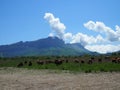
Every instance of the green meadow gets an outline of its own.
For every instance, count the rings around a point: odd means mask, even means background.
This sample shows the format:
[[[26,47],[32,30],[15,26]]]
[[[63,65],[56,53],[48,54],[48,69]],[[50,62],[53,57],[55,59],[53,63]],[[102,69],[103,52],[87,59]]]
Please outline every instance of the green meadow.
[[[6,58],[0,58],[0,67],[14,67],[21,68],[36,69],[41,69],[56,70],[65,70],[73,72],[83,72],[87,73],[94,72],[120,72],[120,63],[114,63],[110,61],[106,62],[102,61],[104,62],[93,62],[92,64],[88,64],[87,61],[88,60],[89,60],[91,56],[74,56],[76,57],[72,56],[65,56],[67,57],[61,56],[41,56],[39,57],[22,57]],[[46,60],[53,61],[57,59],[58,60],[66,60],[67,58],[68,62],[67,63],[65,62],[61,63],[63,64],[57,65],[54,63],[49,63],[41,65],[41,64],[36,63],[38,59],[39,60],[44,62]],[[77,63],[73,61],[77,59],[78,60],[83,60],[86,62],[84,63]],[[23,66],[17,67],[17,66],[21,61],[23,64]],[[101,57],[99,56],[95,56],[95,60],[96,60]],[[28,62],[32,62],[32,65],[30,66],[29,67]],[[27,63],[26,64],[23,62],[27,61]],[[103,55],[102,60],[104,57]]]

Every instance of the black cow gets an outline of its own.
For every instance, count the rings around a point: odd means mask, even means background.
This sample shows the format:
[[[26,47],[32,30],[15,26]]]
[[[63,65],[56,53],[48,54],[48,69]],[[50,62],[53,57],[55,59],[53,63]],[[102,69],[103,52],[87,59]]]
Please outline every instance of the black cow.
[[[27,61],[24,61],[24,64],[27,64]]]
[[[16,66],[18,67],[22,67],[23,65],[23,63],[21,62]]]
[[[91,60],[95,60],[95,58],[93,57],[91,57]]]
[[[102,62],[102,59],[100,58],[99,57],[98,62]]]
[[[117,63],[116,59],[113,59],[112,61],[113,63]]]
[[[82,59],[81,62],[82,64],[85,63]]]
[[[29,60],[28,66],[32,66],[32,62],[30,61]]]

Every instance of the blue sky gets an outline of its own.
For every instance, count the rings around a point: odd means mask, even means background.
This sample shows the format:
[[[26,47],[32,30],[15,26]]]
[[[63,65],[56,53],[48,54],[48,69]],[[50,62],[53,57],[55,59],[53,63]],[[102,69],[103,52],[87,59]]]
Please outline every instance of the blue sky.
[[[0,45],[2,45],[14,43],[20,41],[29,41],[36,40],[42,38],[48,37],[49,34],[52,33],[52,35],[57,36],[65,40],[66,42],[75,43],[75,42],[80,43],[88,49],[94,51],[98,51],[102,49],[100,48],[107,48],[107,50],[105,51],[101,51],[101,53],[111,52],[119,50],[120,46],[120,32],[119,34],[120,28],[120,12],[119,14],[120,8],[120,0],[0,0]],[[57,20],[55,19],[59,18],[58,22],[57,27],[62,24],[66,28],[62,30],[64,31],[62,32],[61,33],[61,28],[55,28],[53,24],[51,25],[50,21],[51,21]],[[96,27],[97,27],[101,26],[103,30],[99,30],[95,28],[90,28],[92,23]],[[96,39],[99,35],[98,39],[102,37],[103,38],[95,42],[95,37]],[[47,20],[51,17],[53,17],[53,19],[51,20]],[[63,34],[63,37],[60,37],[59,34]],[[105,39],[103,41],[99,41],[103,39]],[[112,34],[113,36],[115,38],[112,38]],[[45,17],[46,14],[46,19]],[[117,26],[117,31],[116,29]],[[109,29],[106,28],[111,28]],[[97,48],[100,47],[99,49]]]

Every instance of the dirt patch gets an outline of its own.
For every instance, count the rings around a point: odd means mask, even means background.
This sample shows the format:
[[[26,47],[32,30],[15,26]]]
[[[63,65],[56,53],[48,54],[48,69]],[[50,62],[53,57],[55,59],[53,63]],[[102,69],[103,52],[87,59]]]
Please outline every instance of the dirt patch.
[[[109,73],[111,72],[101,73],[70,73],[66,71],[61,72],[52,70],[30,70],[26,69],[10,68],[0,68],[0,90],[120,90],[120,72],[115,72]]]

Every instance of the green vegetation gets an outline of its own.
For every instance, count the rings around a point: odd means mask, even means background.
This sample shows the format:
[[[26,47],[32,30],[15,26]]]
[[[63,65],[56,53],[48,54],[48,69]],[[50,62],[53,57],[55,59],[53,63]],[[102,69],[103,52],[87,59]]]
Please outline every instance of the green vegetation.
[[[88,62],[88,60],[93,56],[86,55],[82,56],[48,56],[32,57],[22,57],[6,58],[0,58],[0,67],[17,67],[17,66],[21,61],[23,64],[24,65],[17,68],[21,68],[36,69],[45,69],[60,70],[66,70],[74,72],[83,72],[87,73],[92,72],[107,72],[118,71],[119,73],[120,69],[120,63],[114,63],[110,61],[104,62],[106,61],[100,62],[96,62],[96,61],[91,64],[86,63]],[[60,65],[56,65],[54,62],[55,60],[68,60],[67,64],[65,61],[61,64]],[[43,61],[43,62],[48,60],[50,61],[54,61],[52,62],[54,63],[46,63],[48,64],[44,63],[43,65],[37,63],[38,59],[39,61]],[[75,62],[76,58],[78,60],[83,60],[86,62],[84,63],[77,63]],[[105,56],[94,56],[95,57],[95,61],[96,60],[101,57],[101,58],[103,61]],[[116,58],[115,56],[113,57],[114,56],[110,56],[110,60],[112,58]],[[32,62],[32,64],[30,67],[28,64],[30,62]],[[26,63],[25,65],[25,61],[27,61],[27,65]]]

